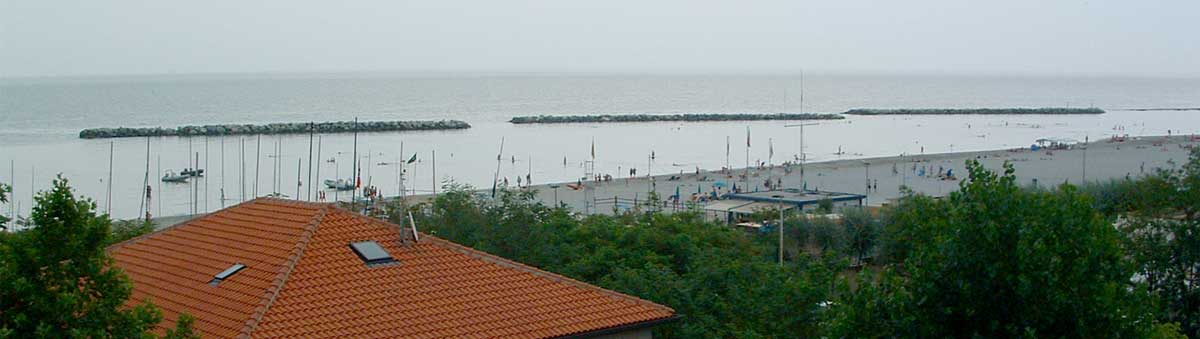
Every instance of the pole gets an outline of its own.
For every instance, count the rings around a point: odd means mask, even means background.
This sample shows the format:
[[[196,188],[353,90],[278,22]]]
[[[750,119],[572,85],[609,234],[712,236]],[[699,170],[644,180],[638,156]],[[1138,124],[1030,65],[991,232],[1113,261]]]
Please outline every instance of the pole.
[[[272,181],[273,185],[273,194],[277,196],[280,195],[281,185],[282,164],[281,149],[281,138],[277,138],[276,142],[274,162],[273,175]]]
[[[356,117],[354,121],[353,136],[352,169],[352,174],[353,180],[352,184],[354,189],[351,200],[353,204],[353,197],[357,196],[358,190],[358,171],[357,166],[358,162],[357,153],[357,145],[358,123],[358,118]]]
[[[725,165],[726,170],[730,170],[731,172],[730,157],[730,138],[731,137],[727,136],[726,141],[726,157],[725,161],[726,167]]]
[[[404,158],[404,141],[400,141],[400,161],[396,161],[396,191],[400,193],[400,197],[402,201],[404,197],[404,162],[408,162]]]
[[[321,147],[322,141],[320,136],[318,136],[317,141],[316,173],[316,177],[319,182],[320,180],[320,171],[321,157]],[[318,191],[316,192],[320,192],[320,187],[315,187],[313,188]]]
[[[220,204],[221,208],[224,208],[225,198],[225,175],[224,171],[225,167],[225,150],[224,143],[225,139],[223,137],[221,140],[220,154],[221,152],[220,171],[221,180],[220,183]]]
[[[198,179],[204,181],[203,193],[204,199],[203,203],[205,212],[209,211],[208,201],[209,202],[207,179],[207,176],[200,175]],[[209,163],[209,136],[205,135],[204,160],[204,166],[207,170]],[[196,168],[199,175],[200,169]]]
[[[109,167],[107,185],[106,214],[111,215],[111,202],[112,181],[113,161],[114,157],[113,153],[114,149],[114,142],[110,141],[110,152]]]
[[[244,137],[240,139],[240,154],[239,152],[240,173],[239,178],[240,182],[240,186],[239,190],[240,198],[239,202],[245,201],[245,190],[246,186],[245,179],[245,142]]]
[[[438,182],[436,174],[436,150],[433,150],[432,152],[431,159],[432,173],[433,193],[434,199],[436,199]]]
[[[159,192],[157,201],[157,215],[162,215],[162,204],[161,202],[163,193],[162,188],[162,182],[161,178],[162,174],[161,165],[161,159],[162,152],[156,155],[157,163],[156,177],[161,177],[157,184],[158,192]]]
[[[256,140],[256,150],[255,173],[253,187],[253,197],[258,198],[259,175],[260,171],[261,147],[261,134],[258,134]]]
[[[1080,185],[1085,184],[1087,179],[1086,175],[1087,163],[1087,151],[1089,139],[1085,134],[1085,142],[1083,148],[1083,155],[1082,174],[1083,180]]]
[[[865,177],[867,188],[865,191],[864,196],[864,205],[869,205],[869,192],[870,184],[869,167],[870,163],[868,162],[864,162],[865,166]]]
[[[743,189],[748,189],[749,179],[750,161],[749,157],[750,147],[750,128],[751,127],[747,126],[747,136],[746,153],[746,157],[745,159],[746,163],[746,167],[744,173],[744,182]]]
[[[315,123],[310,121],[310,131],[309,148],[308,157],[309,161],[308,168],[308,176],[307,181],[309,184],[309,189],[306,190],[306,200],[311,202],[312,198],[312,189],[313,185],[312,178],[312,165],[313,157],[312,159],[313,147],[313,139],[315,131]],[[299,199],[298,195],[296,199]]]
[[[505,139],[503,136],[499,148],[498,154],[496,159],[497,161],[496,172],[495,170],[494,175],[492,193],[492,197],[495,198],[497,191],[497,187],[499,179],[499,173],[501,166],[501,160],[503,152],[504,145]]]
[[[148,221],[150,214],[149,210],[150,208],[150,196],[146,194],[149,187],[149,172],[150,150],[151,145],[149,136],[146,139],[146,156],[144,178],[142,190],[142,194],[145,198],[139,199],[145,204],[139,203],[140,206],[144,205],[145,209],[139,208],[139,215],[144,215],[143,220]]]
[[[193,198],[192,215],[197,214],[199,206],[198,195],[198,184],[193,180]],[[195,152],[195,162],[196,166],[192,167],[194,171],[198,171],[199,159],[199,152]]]
[[[781,266],[783,265],[784,245],[783,235],[784,219],[784,211],[783,207],[782,202],[780,202],[779,209],[779,233],[779,248],[778,246],[779,254],[779,258],[778,259]]]
[[[15,160],[10,160],[10,188],[15,192],[12,186],[15,186]],[[16,198],[15,197],[10,205],[10,220],[16,220],[16,215],[15,202]]]
[[[303,185],[303,181],[301,181],[301,171],[303,162],[303,158],[298,157],[297,170],[297,183],[296,194],[293,200],[300,200],[300,190]]]

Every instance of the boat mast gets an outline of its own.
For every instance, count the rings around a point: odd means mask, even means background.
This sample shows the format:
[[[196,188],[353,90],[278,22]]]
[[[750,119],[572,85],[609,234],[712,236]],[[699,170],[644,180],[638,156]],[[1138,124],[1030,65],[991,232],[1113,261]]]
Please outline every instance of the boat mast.
[[[204,198],[203,204],[204,208],[202,209],[206,212],[210,210],[208,204],[209,200],[207,179],[203,174],[199,168],[195,168],[197,180],[204,180],[203,194]],[[209,161],[209,136],[205,135],[204,160],[204,166],[207,168]]]
[[[358,125],[358,118],[356,117],[354,121],[353,132],[354,132],[353,137],[352,165],[352,177],[353,193],[351,199],[352,204],[354,198],[358,193],[359,180],[358,171],[357,145]]]
[[[114,153],[114,142],[110,140],[110,154],[109,163],[108,178],[107,183],[106,214],[111,215],[111,206],[112,200],[111,196],[112,188],[112,177]]]
[[[297,170],[297,183],[295,200],[300,200],[300,190],[303,185],[303,181],[301,181],[301,172],[303,161],[303,157],[298,157]]]
[[[261,147],[261,134],[258,134],[256,142],[256,152],[255,171],[253,191],[253,197],[258,198],[259,175],[260,171]]]
[[[321,138],[319,135],[317,138],[317,143],[316,172],[316,176],[317,180],[320,180],[320,175],[319,170],[320,172],[321,156]],[[313,189],[317,190],[319,196],[320,189],[319,186],[314,186]]]
[[[224,143],[225,139],[223,137],[221,140],[220,154],[221,152],[220,171],[221,180],[220,183],[220,191],[219,189],[220,197],[220,205],[223,210],[225,201],[226,200],[224,188],[225,188],[225,176],[224,172],[225,166],[225,150]]]
[[[139,208],[139,216],[143,216],[143,221],[148,221],[150,217],[150,203],[151,196],[149,188],[149,172],[150,150],[151,145],[150,142],[150,137],[146,137],[146,156],[144,178],[143,184],[141,189],[143,197],[140,199]]]
[[[309,185],[309,189],[306,189],[306,200],[311,202],[312,198],[312,189],[313,185],[312,178],[312,164],[313,160],[312,156],[313,152],[313,141],[315,130],[315,123],[310,121],[310,135],[309,144],[308,161],[308,173],[307,182]],[[297,195],[297,201],[299,198]]]
[[[501,165],[501,161],[504,145],[505,138],[503,136],[499,147],[499,151],[496,158],[497,164],[496,170],[494,173],[494,177],[492,191],[492,197],[495,198],[497,191],[497,187],[499,179],[499,173]]]

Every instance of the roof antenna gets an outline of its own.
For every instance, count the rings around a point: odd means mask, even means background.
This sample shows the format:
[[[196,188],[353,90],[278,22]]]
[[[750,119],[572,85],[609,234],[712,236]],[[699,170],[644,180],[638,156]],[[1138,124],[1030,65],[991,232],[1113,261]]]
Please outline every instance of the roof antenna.
[[[410,225],[414,242],[414,243],[418,241],[419,241],[419,237],[415,222],[415,220],[411,212],[412,211],[408,212],[408,216],[410,220]]]

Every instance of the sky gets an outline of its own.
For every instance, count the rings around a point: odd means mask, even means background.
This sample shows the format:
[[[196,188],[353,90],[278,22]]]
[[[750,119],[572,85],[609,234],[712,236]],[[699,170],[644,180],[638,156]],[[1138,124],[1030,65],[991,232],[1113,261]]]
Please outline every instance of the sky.
[[[994,1],[933,0],[887,1],[847,0],[829,1],[583,0],[442,0],[406,1],[214,0],[204,1],[108,0],[102,1],[0,0],[0,77],[16,77],[286,72],[437,72],[688,73],[857,72],[1017,75],[1109,75],[1162,77],[1200,77],[1200,1],[1190,0],[1016,0]]]

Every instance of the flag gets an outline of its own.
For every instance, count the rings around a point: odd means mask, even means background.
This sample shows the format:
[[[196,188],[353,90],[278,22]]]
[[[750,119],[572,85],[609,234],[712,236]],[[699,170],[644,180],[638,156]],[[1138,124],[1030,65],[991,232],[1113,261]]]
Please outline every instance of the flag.
[[[591,144],[591,156],[593,160],[595,159],[596,155],[594,137]]]
[[[773,152],[774,154],[773,147],[773,139],[769,138],[769,157],[773,157]]]
[[[357,188],[361,187],[361,168],[359,168],[356,177],[356,181],[355,188]]]
[[[417,155],[415,152],[410,159],[408,159],[406,163],[409,164],[414,163],[417,159]]]
[[[730,139],[727,135],[726,156],[729,157],[730,153]]]

